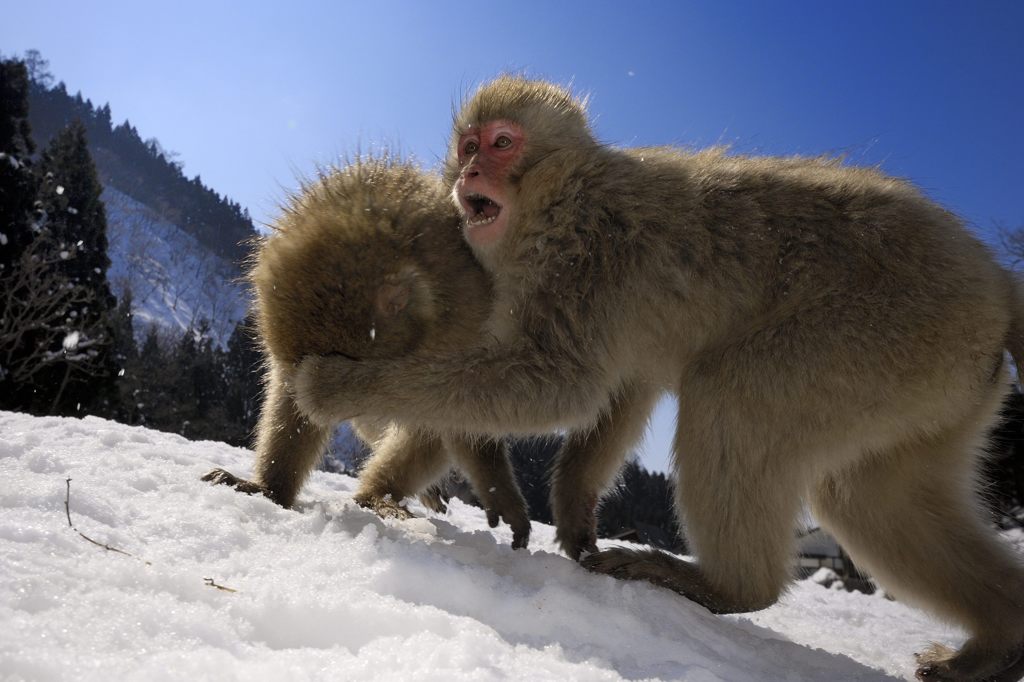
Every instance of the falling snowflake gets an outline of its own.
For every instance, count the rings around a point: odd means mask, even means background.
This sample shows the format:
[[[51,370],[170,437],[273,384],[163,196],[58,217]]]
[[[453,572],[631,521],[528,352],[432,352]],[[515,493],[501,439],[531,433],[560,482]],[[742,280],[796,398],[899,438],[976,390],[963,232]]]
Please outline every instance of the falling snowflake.
[[[69,352],[77,348],[80,340],[80,334],[77,330],[66,335],[62,343],[64,350]]]

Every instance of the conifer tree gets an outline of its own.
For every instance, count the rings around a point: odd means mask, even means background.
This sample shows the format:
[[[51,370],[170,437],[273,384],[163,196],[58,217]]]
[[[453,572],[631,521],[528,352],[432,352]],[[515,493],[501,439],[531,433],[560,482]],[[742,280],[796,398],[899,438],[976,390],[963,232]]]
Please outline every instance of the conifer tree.
[[[112,335],[111,360],[117,369],[116,377],[117,397],[112,416],[119,421],[126,423],[137,423],[134,392],[137,387],[129,375],[129,371],[137,369],[139,353],[139,349],[134,336],[133,319],[133,295],[129,286],[124,292],[111,314],[110,327]]]
[[[150,324],[135,361],[130,363],[126,369],[123,393],[130,396],[130,403],[126,401],[126,406],[130,414],[130,423],[166,430],[175,430],[170,426],[177,421],[176,398],[172,392],[176,368],[161,343],[159,330],[156,324]]]
[[[67,259],[63,269],[75,283],[89,286],[97,292],[98,303],[104,311],[114,307],[105,274],[111,263],[107,254],[107,227],[105,207],[101,199],[102,188],[88,148],[85,128],[81,121],[76,120],[58,134],[43,152],[40,168],[42,179],[40,190],[41,207],[46,211],[46,225],[52,235],[64,247],[74,250],[75,257]]]
[[[21,262],[30,260],[31,254],[26,253],[36,235],[33,207],[36,195],[37,179],[32,169],[31,156],[34,150],[28,119],[28,74],[24,63],[12,60],[0,60],[0,408],[12,409],[21,406],[24,397],[19,390],[19,381],[23,368],[22,361],[33,343],[31,325],[41,313],[33,313],[24,304],[25,287],[35,284]]]
[[[258,418],[263,393],[261,379],[262,356],[253,334],[253,321],[249,319],[238,323],[228,342],[222,371],[225,389],[224,399],[226,424],[223,439],[234,445],[250,445],[250,436]]]
[[[36,179],[32,170],[31,156],[34,150],[28,118],[28,76],[25,64],[12,60],[2,60],[0,64],[0,276],[9,271],[32,238],[31,223],[33,203],[36,195]],[[4,301],[0,296],[0,317],[3,317]]]
[[[115,302],[105,278],[108,265],[105,212],[99,197],[100,189],[81,125],[69,127],[54,139],[36,168],[35,198],[31,220],[10,225],[16,240],[9,237],[0,279],[3,313],[0,319],[0,363],[4,391],[0,406],[40,413],[98,413],[112,416],[116,401],[113,382],[117,372],[110,355],[109,313]]]
[[[109,415],[114,414],[116,399],[115,381],[118,369],[114,361],[111,316],[116,303],[106,278],[108,268],[106,212],[101,199],[102,187],[89,151],[84,124],[76,120],[56,135],[44,151],[39,166],[41,176],[38,204],[43,213],[42,225],[60,257],[55,266],[69,286],[83,291],[80,300],[63,310],[66,334],[62,341],[61,358],[41,375],[35,409],[61,413],[79,413],[83,411]],[[50,401],[49,406],[38,402],[39,398]]]

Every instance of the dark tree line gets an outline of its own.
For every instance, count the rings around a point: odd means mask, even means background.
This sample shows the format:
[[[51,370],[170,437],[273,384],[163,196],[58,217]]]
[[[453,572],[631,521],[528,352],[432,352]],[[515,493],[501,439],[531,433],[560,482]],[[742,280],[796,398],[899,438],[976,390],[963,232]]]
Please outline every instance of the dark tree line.
[[[120,350],[124,371],[119,383],[119,411],[115,416],[119,421],[177,433],[190,439],[216,440],[239,446],[249,446],[251,433],[259,414],[262,392],[261,379],[261,354],[247,323],[238,323],[225,349],[219,348],[209,335],[209,325],[204,321],[196,328],[189,328],[179,335],[173,335],[152,325],[139,345],[131,335],[120,337],[124,342]],[[130,299],[119,306],[118,313],[124,316],[126,327],[130,327]]]
[[[1007,400],[1003,412],[1003,420],[993,433],[990,448],[990,458],[986,461],[985,476],[989,505],[997,524],[1004,528],[1024,526],[1024,394],[1014,391]]]

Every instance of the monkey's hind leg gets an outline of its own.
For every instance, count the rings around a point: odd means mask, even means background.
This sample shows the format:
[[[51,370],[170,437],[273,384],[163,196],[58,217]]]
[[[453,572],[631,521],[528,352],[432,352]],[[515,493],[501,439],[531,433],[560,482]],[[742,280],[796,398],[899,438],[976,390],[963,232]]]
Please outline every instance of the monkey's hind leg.
[[[359,487],[353,498],[361,506],[372,510],[382,517],[391,517],[403,519],[412,518],[412,514],[401,504],[402,500],[426,489],[449,470],[451,463],[442,446],[441,438],[433,433],[392,423],[388,426],[381,437],[372,445],[373,453],[364,465],[359,475]]]
[[[519,488],[509,459],[508,448],[505,441],[465,436],[447,436],[444,441],[460,471],[466,475],[476,496],[484,507],[490,528],[496,527],[500,520],[504,520],[513,532],[512,548],[526,548],[531,529],[527,503]]]
[[[552,466],[550,501],[556,529],[556,538],[564,552],[571,558],[578,561],[582,555],[598,551],[596,527],[598,502],[611,484],[622,465],[627,452],[641,437],[658,393],[641,385],[622,388],[614,397],[607,411],[601,414],[596,425],[591,429],[573,432],[568,435]]]
[[[959,652],[935,645],[918,656],[917,677],[923,680],[1018,680],[1024,672],[1024,571],[1020,561],[989,526],[975,492],[973,450],[977,448],[988,419],[978,418],[934,436],[870,455],[851,468],[825,478],[813,495],[813,511],[857,562],[897,597],[924,606],[940,617],[965,627],[970,636]]]
[[[676,591],[716,613],[736,613],[763,609],[776,601],[790,578],[795,536],[793,530],[800,503],[799,458],[789,452],[778,453],[766,448],[766,438],[748,425],[749,418],[732,406],[727,396],[716,404],[693,394],[680,396],[679,424],[675,445],[677,477],[676,501],[688,542],[700,561],[692,563],[658,551],[604,550],[585,558],[581,563],[589,569],[625,579],[643,579]]]

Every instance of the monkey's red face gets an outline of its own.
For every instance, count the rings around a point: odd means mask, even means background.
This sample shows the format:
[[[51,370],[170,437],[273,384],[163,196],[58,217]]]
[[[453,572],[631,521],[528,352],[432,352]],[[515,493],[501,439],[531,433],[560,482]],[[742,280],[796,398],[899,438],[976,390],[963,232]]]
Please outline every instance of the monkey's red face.
[[[521,126],[508,120],[494,120],[470,127],[458,140],[458,160],[461,171],[454,188],[456,197],[465,217],[465,238],[474,249],[485,249],[500,241],[508,227],[511,199],[508,181],[509,172],[522,154],[525,136]]]

